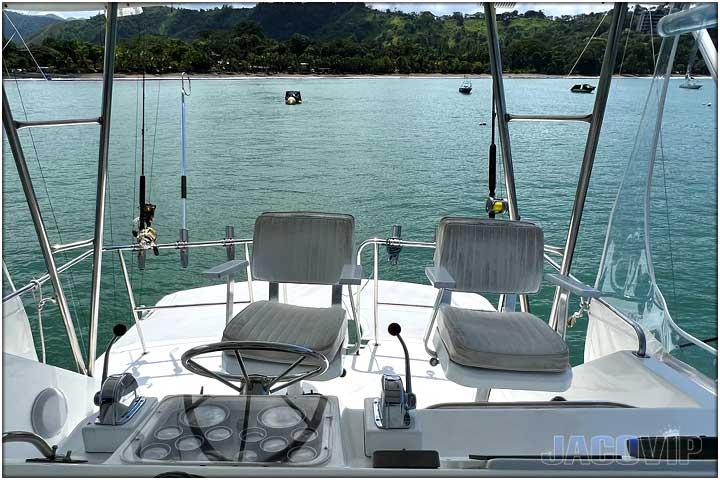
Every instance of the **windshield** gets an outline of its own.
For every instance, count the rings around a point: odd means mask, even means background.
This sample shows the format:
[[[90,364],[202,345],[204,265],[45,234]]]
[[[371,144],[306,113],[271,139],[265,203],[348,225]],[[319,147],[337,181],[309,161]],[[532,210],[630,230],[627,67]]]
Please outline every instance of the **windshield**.
[[[697,344],[677,323],[702,338],[715,330],[717,302],[714,297],[717,257],[709,250],[705,262],[688,265],[681,253],[698,240],[714,242],[716,237],[716,205],[715,187],[717,151],[712,147],[702,155],[688,159],[686,144],[717,133],[717,121],[709,107],[707,120],[667,118],[663,121],[663,114],[680,113],[683,106],[706,97],[693,90],[694,97],[680,97],[679,83],[669,81],[679,37],[668,37],[663,40],[635,142],[612,212],[597,283],[605,299],[623,314],[636,321],[653,335],[648,349],[657,356],[668,351],[692,364],[703,365],[703,373],[715,376],[715,359],[709,362],[701,357],[713,354],[713,348]],[[683,294],[677,295],[675,276],[679,269],[687,275],[693,288]],[[675,309],[669,308],[664,292],[670,292]],[[711,95],[716,102],[716,93],[709,89],[704,95]],[[670,312],[681,312],[676,322]],[[692,305],[682,305],[678,298],[683,298]],[[687,206],[679,209],[678,201]]]

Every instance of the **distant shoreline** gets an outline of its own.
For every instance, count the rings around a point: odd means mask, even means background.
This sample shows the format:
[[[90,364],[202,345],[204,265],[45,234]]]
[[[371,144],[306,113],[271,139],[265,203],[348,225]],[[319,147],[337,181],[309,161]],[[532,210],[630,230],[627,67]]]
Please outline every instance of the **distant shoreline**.
[[[405,75],[397,74],[293,74],[280,73],[270,75],[265,74],[191,74],[191,78],[197,80],[219,80],[236,79],[240,80],[249,79],[303,79],[342,78],[352,79],[357,78],[394,78],[398,79],[407,78],[461,78],[468,77],[474,79],[488,79],[492,77],[488,74],[478,74],[474,75],[456,74],[421,73]],[[504,73],[503,78],[532,79],[566,79],[571,80],[596,79],[599,77],[587,76],[574,76],[522,73]],[[102,79],[102,74],[50,74],[53,81],[97,81]],[[180,80],[180,74],[176,73],[160,74],[149,74],[145,76],[146,80]],[[4,75],[4,80],[11,80],[15,78],[23,80],[44,80],[37,74],[15,74],[10,76]],[[141,79],[143,75],[118,73],[114,75],[114,80],[136,80]],[[652,78],[651,75],[624,75],[618,75],[624,78]],[[684,75],[678,74],[672,77],[684,78]],[[710,78],[698,75],[697,79]]]

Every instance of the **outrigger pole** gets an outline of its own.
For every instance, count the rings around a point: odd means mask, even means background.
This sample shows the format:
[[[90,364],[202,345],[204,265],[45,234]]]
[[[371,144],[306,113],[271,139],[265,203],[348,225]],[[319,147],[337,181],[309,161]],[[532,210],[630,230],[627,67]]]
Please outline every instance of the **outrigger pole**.
[[[186,146],[186,108],[185,97],[190,96],[191,88],[190,78],[184,71],[181,75],[181,167],[180,171],[181,179],[181,218],[180,241],[186,244],[189,240],[189,235],[187,227],[186,209],[187,195],[187,186],[186,171],[187,167]],[[181,266],[186,269],[188,265],[188,253],[189,251],[187,247],[181,247],[180,252]],[[185,78],[187,78],[187,90],[185,87]]]
[[[117,3],[108,3],[106,11],[106,23],[104,57],[102,102],[96,199],[94,241],[90,309],[90,317],[88,331],[88,351],[87,374],[92,376],[95,364],[97,345],[98,322],[100,301],[101,275],[105,217],[109,142],[110,135],[113,80],[115,61],[115,51],[117,32]]]

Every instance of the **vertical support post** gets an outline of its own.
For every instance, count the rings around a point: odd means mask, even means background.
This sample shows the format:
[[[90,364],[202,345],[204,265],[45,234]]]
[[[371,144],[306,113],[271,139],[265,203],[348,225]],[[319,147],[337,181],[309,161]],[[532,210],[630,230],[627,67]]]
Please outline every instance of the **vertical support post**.
[[[506,105],[502,72],[502,66],[496,16],[494,4],[486,1],[484,5],[487,29],[488,44],[490,64],[493,86],[493,92],[502,157],[505,176],[505,182],[509,216],[511,220],[520,220],[515,187],[515,182]],[[519,295],[521,311],[529,312],[529,303],[526,295]]]
[[[143,354],[148,353],[144,337],[140,323],[140,319],[136,307],[134,296],[124,257],[121,250],[117,250],[120,265],[129,299],[132,314],[134,322],[136,328],[143,352]]]
[[[103,72],[103,84],[99,152],[96,197],[94,247],[90,308],[90,315],[88,337],[88,375],[92,376],[96,357],[101,280],[107,182],[108,156],[111,120],[111,116],[117,25],[117,3],[107,3],[104,59]]]
[[[227,275],[226,284],[226,325],[229,324],[233,317],[234,297],[234,274]]]
[[[704,29],[699,31],[694,31],[693,35],[695,39],[706,66],[708,69],[717,87],[718,80],[717,63],[717,49],[714,44],[712,38],[707,29]]]
[[[247,243],[244,244],[245,259],[247,262],[247,268],[246,266],[248,288],[249,300],[250,304],[254,302],[253,279],[252,274],[251,259],[249,249],[249,247]]]
[[[226,247],[227,261],[235,260],[235,246],[232,244],[227,244]],[[234,227],[228,224],[225,228],[225,240],[234,240]]]
[[[30,212],[48,273],[53,287],[55,299],[64,322],[72,354],[78,370],[82,374],[87,373],[76,334],[74,325],[67,301],[61,283],[50,243],[34,190],[31,178],[6,94],[3,85],[2,92],[2,121],[10,148],[13,155],[20,180]]]
[[[579,179],[562,259],[560,274],[568,275],[570,271],[589,185],[609,92],[613,72],[615,67],[618,49],[627,9],[626,3],[615,3],[600,75],[593,112],[581,166]],[[566,328],[565,322],[568,310],[568,295],[563,293],[559,287],[556,290],[550,316],[550,325],[564,338]]]
[[[374,331],[374,341],[375,345],[379,345],[378,335],[379,311],[378,305],[379,285],[379,246],[377,242],[373,246],[373,286],[374,290],[373,299],[373,309]]]
[[[351,312],[352,318],[355,324],[356,344],[352,352],[349,351],[345,354],[358,354],[361,347],[362,341],[362,335],[358,315],[353,297],[352,286],[348,284],[348,294]]]

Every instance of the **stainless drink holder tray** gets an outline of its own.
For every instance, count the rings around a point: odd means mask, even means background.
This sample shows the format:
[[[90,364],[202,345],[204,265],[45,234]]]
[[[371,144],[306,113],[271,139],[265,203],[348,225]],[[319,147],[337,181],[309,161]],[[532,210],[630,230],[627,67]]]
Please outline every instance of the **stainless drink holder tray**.
[[[177,395],[166,397],[121,452],[122,460],[129,463],[156,464],[180,463],[185,464],[199,464],[218,463],[227,464],[309,466],[325,463],[330,456],[331,417],[327,398],[313,395],[295,396],[220,396]]]

